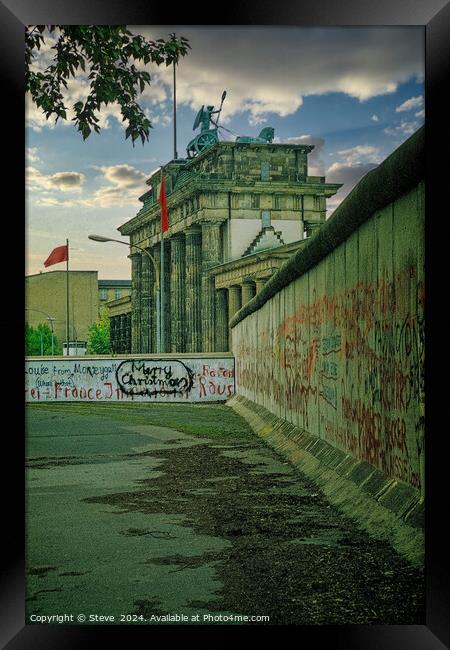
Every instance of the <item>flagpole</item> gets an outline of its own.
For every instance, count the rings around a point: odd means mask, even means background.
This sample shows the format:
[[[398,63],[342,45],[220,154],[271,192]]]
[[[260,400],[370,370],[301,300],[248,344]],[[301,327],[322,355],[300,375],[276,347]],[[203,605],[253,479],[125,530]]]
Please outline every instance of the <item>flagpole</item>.
[[[165,328],[164,319],[164,239],[163,230],[161,226],[161,240],[160,263],[160,352],[165,352],[165,337],[164,326]]]
[[[67,344],[66,351],[66,356],[69,356],[69,241],[70,240],[66,239],[67,252],[66,267],[66,340]]]
[[[177,155],[177,143],[176,120],[176,63],[174,60],[173,65],[173,97],[174,95],[173,104],[174,127],[174,160],[176,160],[178,156]]]

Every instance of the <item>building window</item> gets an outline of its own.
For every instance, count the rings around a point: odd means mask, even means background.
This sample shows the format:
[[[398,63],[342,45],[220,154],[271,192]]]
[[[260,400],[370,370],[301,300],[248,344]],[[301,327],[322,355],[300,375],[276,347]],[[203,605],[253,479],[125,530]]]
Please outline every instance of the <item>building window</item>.
[[[280,195],[274,195],[274,208],[277,209],[281,209],[282,207],[282,196]]]
[[[100,300],[107,300],[108,294],[108,293],[107,289],[100,289]]]
[[[251,207],[254,208],[258,209],[260,206],[260,195],[256,194],[253,194],[251,198]]]
[[[266,210],[263,210],[261,214],[261,224],[263,228],[266,227],[270,227],[271,225],[271,216],[270,211]]]
[[[235,193],[234,192],[231,196],[231,206],[234,210],[235,209],[239,208],[239,194]]]
[[[115,289],[115,299],[118,299],[122,297],[122,290],[120,289]]]
[[[270,180],[270,163],[266,161],[262,161],[261,164],[261,179],[262,181],[266,181]]]

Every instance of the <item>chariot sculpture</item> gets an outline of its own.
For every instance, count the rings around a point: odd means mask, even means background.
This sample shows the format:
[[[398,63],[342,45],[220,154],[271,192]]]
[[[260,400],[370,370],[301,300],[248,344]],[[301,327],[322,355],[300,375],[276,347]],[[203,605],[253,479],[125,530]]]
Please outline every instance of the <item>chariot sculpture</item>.
[[[218,132],[219,128],[229,130],[218,126],[219,116],[221,112],[224,100],[226,96],[226,91],[224,91],[221,100],[220,108],[215,111],[213,106],[202,106],[197,115],[194,122],[193,131],[200,127],[200,133],[193,139],[189,143],[186,150],[188,158],[193,158],[215,144],[219,141]],[[239,136],[235,139],[237,143],[259,143],[263,144],[272,143],[274,138],[274,127],[264,127],[261,131],[258,137],[243,136]],[[215,121],[211,116],[218,114]],[[210,129],[211,124],[214,126]]]
[[[187,154],[188,158],[192,158],[201,153],[206,149],[218,142],[218,123],[219,115],[222,109],[223,102],[226,96],[226,91],[224,91],[222,95],[221,104],[219,110],[214,111],[214,106],[202,106],[197,115],[194,123],[193,130],[197,129],[200,125],[201,131],[194,139],[190,141],[187,147]],[[212,114],[217,114],[217,118],[215,122],[212,118]],[[210,124],[214,124],[214,128],[210,128]]]

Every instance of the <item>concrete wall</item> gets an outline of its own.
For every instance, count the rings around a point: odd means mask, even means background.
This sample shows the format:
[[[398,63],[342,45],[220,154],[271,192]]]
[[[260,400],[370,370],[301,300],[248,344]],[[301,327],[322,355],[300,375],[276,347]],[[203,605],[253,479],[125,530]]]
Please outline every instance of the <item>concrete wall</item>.
[[[422,129],[364,179],[339,207],[335,214],[295,257],[285,264],[263,290],[263,295],[255,298],[231,320],[233,349],[236,359],[236,390],[238,394],[265,408],[278,417],[379,469],[385,474],[423,492],[424,486],[424,196],[423,169],[423,133]]]
[[[139,355],[118,357],[83,357],[68,359],[42,357],[38,360],[27,359],[25,366],[25,398],[27,402],[70,401],[93,401],[182,402],[200,402],[225,401],[234,395],[234,359],[230,356],[197,355],[193,357],[188,355],[166,355],[162,358]]]

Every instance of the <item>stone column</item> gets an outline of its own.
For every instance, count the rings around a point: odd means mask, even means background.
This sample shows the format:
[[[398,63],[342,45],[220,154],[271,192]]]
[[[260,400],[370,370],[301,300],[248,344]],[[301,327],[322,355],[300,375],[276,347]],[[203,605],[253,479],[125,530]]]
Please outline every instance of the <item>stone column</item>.
[[[151,296],[152,308],[151,333],[151,350],[156,353],[157,351],[157,329],[158,325],[157,318],[158,311],[157,302],[159,299],[157,288],[159,286],[160,278],[160,261],[161,257],[160,252],[160,242],[149,249],[149,251],[152,255],[155,261],[158,272],[158,278],[155,277],[155,273],[153,270],[152,279],[153,277],[152,290],[152,298]]]
[[[222,259],[221,232],[221,224],[218,222],[208,222],[202,224],[202,286],[201,290],[202,302],[202,351],[211,352],[215,351],[215,280],[210,274],[210,268],[220,263]]]
[[[235,285],[228,288],[228,317],[230,321],[236,312],[241,308],[242,304],[241,287]],[[231,328],[229,328],[229,333],[228,337],[229,341],[229,350],[232,350],[232,337]]]
[[[202,275],[201,258],[201,232],[200,228],[193,226],[185,231],[186,243],[185,271],[186,275],[186,352],[196,352],[201,351],[201,279]]]
[[[228,313],[229,319],[231,319],[234,315],[242,306],[241,287],[237,285],[229,286],[228,293]]]
[[[256,293],[259,293],[266,283],[268,279],[269,278],[256,278],[255,281]]]
[[[228,314],[228,293],[227,289],[218,289],[215,293],[215,327],[216,331],[215,338],[215,351],[220,352],[228,351],[229,347],[229,332],[228,323],[229,319]]]
[[[170,257],[171,261],[170,276],[170,310],[171,332],[171,344],[170,351],[175,352],[185,352],[185,242],[182,233],[171,237],[169,241],[170,245]]]
[[[132,353],[139,353],[141,350],[141,279],[142,267],[141,254],[137,253],[130,254],[132,265],[131,271],[132,275],[131,300],[132,307],[131,320],[131,326],[132,330],[131,337],[131,349]]]
[[[122,316],[115,316],[114,319],[116,322],[114,328],[114,346],[113,350],[116,354],[120,354],[122,351]]]
[[[113,317],[109,317],[109,322],[110,344],[110,348],[111,354],[115,352],[117,348],[116,343],[116,317],[112,316]]]
[[[170,253],[171,249],[170,240],[168,239],[164,241],[164,317],[164,325],[165,351],[170,353],[171,347],[171,289],[170,285],[171,267],[171,258]]]
[[[147,306],[148,316],[147,331],[148,345],[147,350],[150,354],[156,351],[154,343],[154,339],[153,335],[156,317],[155,289],[156,277],[154,265],[152,261],[146,256],[146,260],[148,263],[148,287]],[[152,247],[146,249],[154,258]]]
[[[152,289],[151,280],[151,267],[153,266],[150,259],[144,254],[142,254],[142,279],[141,302],[141,352],[147,353],[151,351],[151,336],[149,336],[149,328],[151,324],[150,302]]]
[[[122,350],[126,353],[131,353],[131,334],[132,330],[131,323],[131,312],[130,312],[125,315],[125,335],[124,350]]]
[[[256,290],[254,282],[250,281],[246,281],[241,284],[242,301],[242,305],[244,305],[256,295]]]
[[[118,353],[124,353],[126,350],[126,320],[125,322],[126,317],[123,313],[117,317],[118,319],[118,350],[117,348]]]

